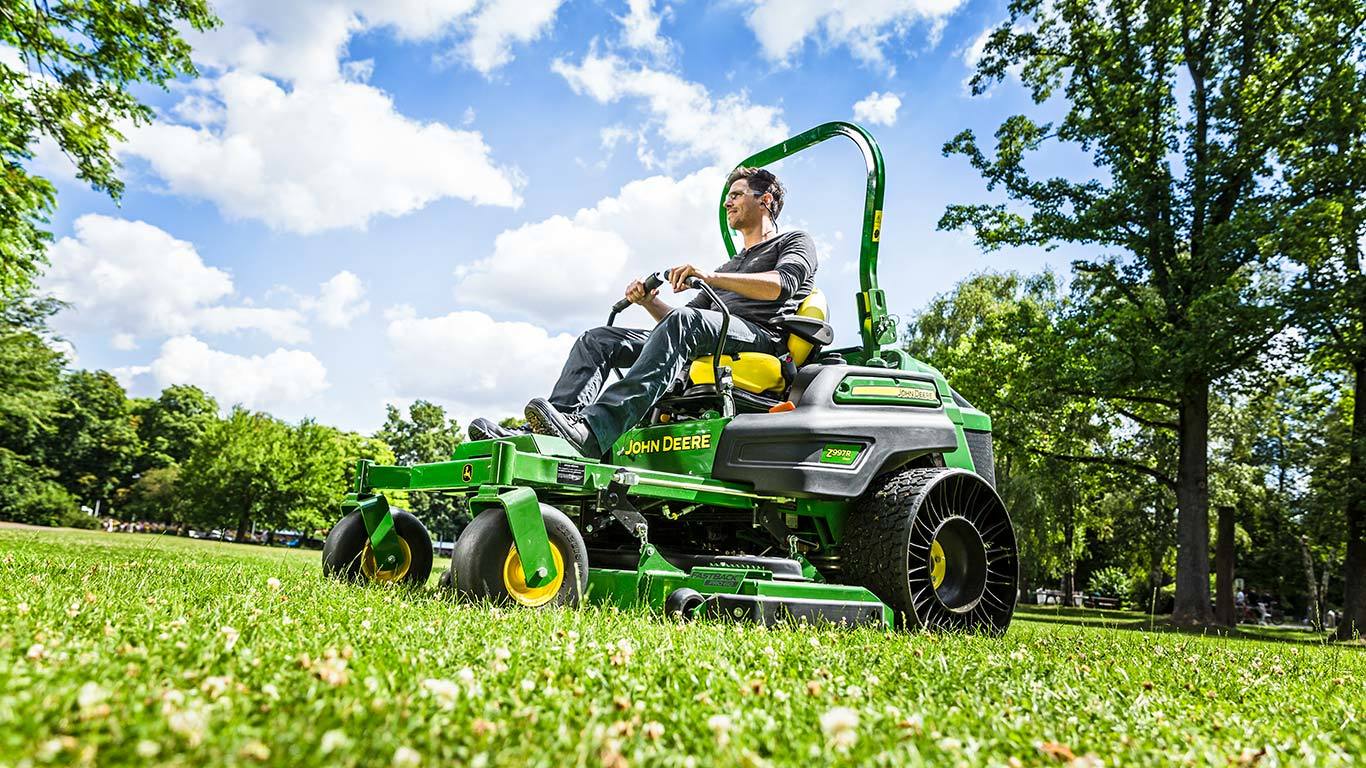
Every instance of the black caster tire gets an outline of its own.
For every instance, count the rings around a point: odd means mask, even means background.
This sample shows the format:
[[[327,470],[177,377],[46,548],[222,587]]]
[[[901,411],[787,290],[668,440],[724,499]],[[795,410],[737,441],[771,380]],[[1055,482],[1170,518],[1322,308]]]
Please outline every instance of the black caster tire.
[[[474,519],[457,540],[452,557],[452,571],[457,591],[466,598],[537,608],[555,606],[573,607],[579,604],[587,588],[588,562],[586,545],[573,522],[556,508],[541,503],[541,510],[558,575],[550,584],[537,588],[526,586],[506,513],[500,508],[486,509]]]
[[[406,511],[394,509],[391,513],[404,553],[404,560],[393,571],[381,571],[377,569],[364,522],[359,511],[348,514],[329,531],[323,547],[323,568],[325,575],[345,581],[395,583],[420,587],[427,583],[432,569],[433,551],[430,535],[424,525],[414,516]]]
[[[1019,574],[1017,543],[1006,508],[990,484],[975,473],[961,469],[936,467],[899,470],[877,477],[847,519],[841,548],[849,581],[866,587],[893,609],[898,628],[974,632],[997,635],[1006,631],[1016,604]]]
[[[451,591],[454,587],[453,576],[453,572],[450,568],[441,573],[438,579],[438,587],[444,592]]]

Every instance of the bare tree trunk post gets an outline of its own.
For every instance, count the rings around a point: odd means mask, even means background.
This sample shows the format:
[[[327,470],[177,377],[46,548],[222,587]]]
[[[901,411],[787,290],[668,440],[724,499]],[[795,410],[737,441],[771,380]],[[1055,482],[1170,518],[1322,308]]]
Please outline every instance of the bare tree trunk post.
[[[1216,621],[1220,624],[1230,627],[1236,626],[1237,618],[1235,613],[1233,585],[1235,562],[1234,531],[1234,506],[1220,506],[1218,511],[1216,552],[1215,556],[1216,570]]]
[[[1178,503],[1176,585],[1175,602],[1172,619],[1175,624],[1186,626],[1210,625],[1213,620],[1209,590],[1208,469],[1209,382],[1197,374],[1185,382],[1180,401],[1179,436],[1179,464],[1176,490]]]
[[[1322,630],[1322,617],[1316,579],[1313,566],[1312,556],[1309,549],[1307,539],[1301,535],[1298,540],[1308,592],[1310,625],[1317,631]]]

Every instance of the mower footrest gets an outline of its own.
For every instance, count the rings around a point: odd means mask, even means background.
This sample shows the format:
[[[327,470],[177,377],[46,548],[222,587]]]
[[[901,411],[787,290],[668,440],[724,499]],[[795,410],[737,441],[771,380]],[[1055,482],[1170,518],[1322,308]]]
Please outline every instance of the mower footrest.
[[[785,622],[816,624],[826,623],[865,626],[887,627],[883,604],[879,602],[850,601],[737,594],[714,594],[708,596],[702,611],[703,615],[737,621],[755,622],[770,626]]]

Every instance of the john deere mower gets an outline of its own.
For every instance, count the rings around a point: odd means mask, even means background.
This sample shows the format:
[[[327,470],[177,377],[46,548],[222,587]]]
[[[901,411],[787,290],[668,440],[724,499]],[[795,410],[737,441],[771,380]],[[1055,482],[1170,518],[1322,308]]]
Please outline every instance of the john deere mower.
[[[835,350],[823,295],[814,291],[793,316],[775,320],[787,335],[788,356],[715,354],[695,360],[641,424],[621,437],[602,459],[584,457],[562,439],[534,434],[462,443],[447,462],[387,467],[362,460],[341,506],[344,516],[326,537],[323,571],[340,579],[424,585],[432,569],[432,540],[418,518],[389,506],[384,491],[439,492],[461,496],[474,518],[455,544],[451,568],[440,580],[463,596],[533,609],[588,604],[653,608],[679,620],[707,617],[772,624],[786,621],[1001,633],[1015,610],[1018,575],[1017,546],[1009,515],[994,488],[991,421],[951,388],[941,373],[896,348],[897,332],[876,277],[885,179],[882,152],[867,131],[848,122],[825,123],[745,159],[743,166],[764,166],[839,135],[855,142],[868,168],[857,299],[860,345]],[[737,252],[721,206],[721,238],[732,257]],[[705,283],[692,286],[709,294],[729,320],[725,306]],[[624,300],[611,310],[609,325],[627,304]]]

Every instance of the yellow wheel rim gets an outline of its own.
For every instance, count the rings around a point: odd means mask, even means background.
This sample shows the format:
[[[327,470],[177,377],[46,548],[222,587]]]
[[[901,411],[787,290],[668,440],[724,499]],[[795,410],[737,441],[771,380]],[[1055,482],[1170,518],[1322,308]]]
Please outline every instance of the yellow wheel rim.
[[[524,577],[522,563],[515,544],[511,545],[503,567],[503,583],[507,592],[517,603],[530,607],[537,607],[547,604],[557,595],[563,583],[565,571],[563,557],[559,548],[554,542],[549,542],[556,572],[556,576],[544,586],[532,588],[527,585]]]
[[[399,542],[402,553],[402,558],[398,565],[392,570],[380,570],[369,542],[366,543],[361,564],[362,571],[367,578],[373,581],[384,582],[396,582],[404,578],[409,571],[412,561],[412,555],[410,547],[407,541],[399,536]]]
[[[931,574],[933,588],[938,589],[944,581],[946,566],[944,551],[937,539],[932,542],[930,554]]]

